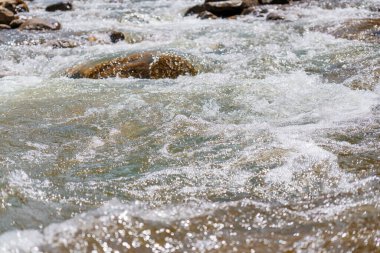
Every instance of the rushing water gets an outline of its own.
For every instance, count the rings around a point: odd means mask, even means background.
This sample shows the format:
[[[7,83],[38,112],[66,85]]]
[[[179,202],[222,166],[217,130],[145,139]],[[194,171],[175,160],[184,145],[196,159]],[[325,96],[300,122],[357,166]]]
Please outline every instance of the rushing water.
[[[5,75],[0,81],[0,252],[113,252],[270,252],[380,252],[380,81],[374,71],[380,64],[380,45],[336,38],[323,31],[352,18],[379,17],[380,1],[320,1],[300,4],[283,10],[287,21],[272,22],[260,17],[246,16],[233,20],[203,20],[182,16],[186,8],[197,3],[189,0],[173,1],[74,1],[75,11],[50,13],[43,11],[48,1],[30,1],[30,15],[55,18],[62,23],[62,30],[53,32],[0,31],[0,69]],[[198,76],[182,76],[174,80],[104,79],[69,79],[62,74],[68,67],[94,59],[144,50],[174,51],[187,56],[201,69]],[[128,31],[134,43],[107,44],[110,30]],[[82,45],[76,48],[54,49],[48,43],[55,39],[73,40]],[[97,42],[87,40],[92,36],[98,37]]]

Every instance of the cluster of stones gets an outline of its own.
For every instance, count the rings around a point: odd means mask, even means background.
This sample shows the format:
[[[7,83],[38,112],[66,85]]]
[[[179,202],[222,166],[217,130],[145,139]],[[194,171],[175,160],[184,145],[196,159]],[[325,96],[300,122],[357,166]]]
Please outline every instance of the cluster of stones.
[[[181,75],[196,75],[198,71],[191,62],[183,56],[177,54],[153,51],[130,54],[126,56],[79,65],[69,69],[65,72],[68,77],[73,78],[89,78],[96,79],[112,77],[128,78],[129,77],[149,79],[170,78],[176,78]],[[185,16],[194,15],[202,19],[232,18],[238,15],[244,15],[258,12],[266,15],[267,20],[280,20],[285,18],[265,9],[258,10],[258,6],[272,4],[280,5],[289,4],[296,0],[206,0],[203,4],[192,7],[186,11]],[[0,29],[11,29],[17,28],[21,30],[56,30],[61,28],[60,23],[54,20],[49,20],[37,18],[22,18],[21,13],[29,11],[28,5],[22,0],[0,0]],[[352,20],[344,23],[334,30],[329,30],[337,37],[348,39],[362,40],[367,42],[380,43],[380,19],[374,18],[372,19],[364,19]],[[141,41],[142,37],[132,37],[127,33],[116,31],[110,33],[110,42],[115,43],[122,41],[134,43]],[[74,9],[71,2],[59,2],[46,7],[46,11],[50,12],[55,11],[66,11]],[[78,44],[62,40],[49,42],[53,48],[66,48],[78,46]]]
[[[57,30],[61,28],[61,24],[57,21],[52,19],[42,19],[37,17],[27,18],[20,15],[25,12],[29,12],[29,8],[27,4],[22,0],[0,0],[0,29],[13,29],[17,28],[21,30]],[[53,11],[63,11],[72,10],[72,6],[71,2],[59,2],[46,7],[46,11],[52,12]]]
[[[260,5],[275,4],[281,5],[286,4],[290,4],[293,0],[205,0],[204,4],[194,6],[190,8],[185,12],[185,16],[192,15],[197,15],[198,18],[205,19],[229,18],[234,17],[240,15],[246,15],[252,13],[256,11],[255,7]],[[284,18],[271,12],[267,17],[267,19],[274,20],[282,19]],[[294,0],[295,2],[299,0]]]

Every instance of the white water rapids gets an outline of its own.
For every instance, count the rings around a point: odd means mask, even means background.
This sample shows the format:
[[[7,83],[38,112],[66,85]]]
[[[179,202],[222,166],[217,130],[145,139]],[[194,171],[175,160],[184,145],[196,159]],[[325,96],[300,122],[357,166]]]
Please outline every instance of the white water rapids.
[[[379,78],[373,75],[380,62],[379,44],[333,37],[328,31],[347,20],[380,16],[378,0],[352,1],[305,1],[279,11],[287,17],[285,21],[269,21],[253,15],[242,16],[235,19],[200,20],[194,16],[182,17],[186,9],[200,2],[187,0],[115,1],[108,0],[74,1],[74,11],[49,13],[43,10],[50,1],[29,1],[30,15],[57,19],[62,25],[62,30],[48,32],[0,30],[0,77],[0,122],[0,252],[302,252],[377,252],[380,247],[380,87]],[[66,78],[63,73],[69,67],[96,59],[149,50],[172,51],[185,56],[201,69],[199,75],[157,80],[111,78],[98,80]],[[109,43],[109,33],[114,30],[129,33],[134,43]],[[52,48],[48,42],[57,39],[73,40],[81,45],[74,48]],[[359,81],[365,85],[361,90],[354,87]]]

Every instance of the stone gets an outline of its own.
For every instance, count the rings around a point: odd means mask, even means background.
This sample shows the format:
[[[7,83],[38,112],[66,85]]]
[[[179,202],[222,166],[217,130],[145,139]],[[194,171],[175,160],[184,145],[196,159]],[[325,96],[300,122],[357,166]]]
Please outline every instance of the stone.
[[[206,11],[205,6],[203,5],[196,5],[190,8],[185,12],[184,16],[194,15],[195,14],[199,14],[205,11]]]
[[[74,48],[79,46],[79,43],[75,42],[76,41],[66,40],[54,40],[52,41],[48,41],[46,44],[54,49],[61,48]]]
[[[11,26],[11,28],[15,29],[13,28],[17,28],[22,25],[25,21],[25,19],[17,19],[13,20],[9,25]]]
[[[206,11],[204,11],[200,13],[197,16],[197,18],[204,19],[217,19],[218,17],[210,12]]]
[[[9,25],[13,20],[17,19],[13,12],[8,9],[1,6],[0,7],[0,24],[2,24]]]
[[[122,32],[114,31],[112,33],[111,31],[110,38],[112,43],[116,43],[120,41],[122,41],[125,39],[125,35]]]
[[[20,0],[0,0],[0,7],[3,7],[9,10],[14,14],[22,12],[28,12],[29,10],[28,6],[24,1]]]
[[[332,33],[335,37],[347,39],[352,40],[358,40],[375,43],[380,43],[380,18],[369,18],[367,19],[354,19],[346,22],[342,25],[333,31]]]
[[[47,6],[45,10],[49,12],[62,11],[69,11],[73,9],[72,3],[70,2],[59,2],[51,5]]]
[[[141,53],[135,53],[125,57],[119,57],[108,60],[104,60],[92,63],[76,66],[66,71],[67,76],[71,78],[84,78],[99,79],[113,77],[127,78],[131,77],[147,79],[176,78],[181,75],[195,75],[197,72],[194,66],[184,57],[171,53],[149,52],[143,52]]]
[[[19,29],[22,30],[59,30],[61,27],[60,23],[58,21],[51,19],[31,18],[32,19],[27,19],[24,23],[20,25]]]
[[[285,18],[285,17],[277,13],[272,12],[268,14],[266,18],[268,20],[284,20]]]
[[[288,4],[292,1],[290,0],[260,0],[260,4]]]
[[[0,24],[0,30],[5,29],[11,29],[11,26],[4,24]]]
[[[226,18],[242,14],[244,10],[251,7],[259,4],[259,0],[206,0],[204,4],[194,6],[190,8],[185,12],[185,16],[191,15],[198,14],[198,17],[203,19],[210,18],[214,18],[208,13],[210,13],[217,17]]]
[[[228,0],[226,1],[209,1],[204,4],[206,10],[219,17],[229,17],[237,15],[240,15],[243,11],[245,9],[257,4],[257,2],[249,0]]]

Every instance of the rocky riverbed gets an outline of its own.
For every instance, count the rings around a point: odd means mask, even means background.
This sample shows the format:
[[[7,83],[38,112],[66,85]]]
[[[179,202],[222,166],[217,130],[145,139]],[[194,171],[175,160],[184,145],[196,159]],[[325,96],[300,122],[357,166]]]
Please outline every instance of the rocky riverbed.
[[[251,0],[207,1],[178,0],[131,1],[119,0],[68,1],[38,0],[0,0],[0,252],[378,252],[380,247],[380,187],[380,2],[376,0],[331,0],[313,1]]]

